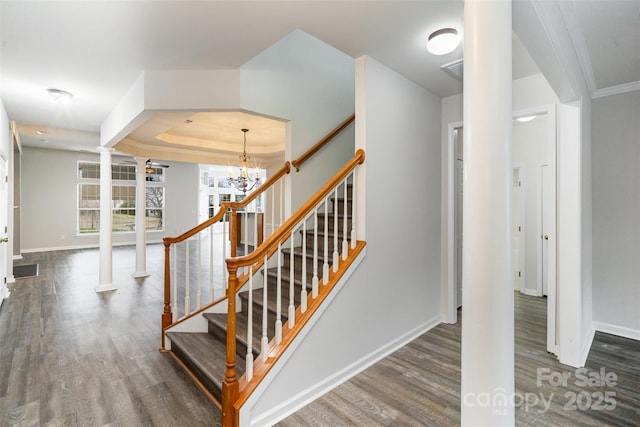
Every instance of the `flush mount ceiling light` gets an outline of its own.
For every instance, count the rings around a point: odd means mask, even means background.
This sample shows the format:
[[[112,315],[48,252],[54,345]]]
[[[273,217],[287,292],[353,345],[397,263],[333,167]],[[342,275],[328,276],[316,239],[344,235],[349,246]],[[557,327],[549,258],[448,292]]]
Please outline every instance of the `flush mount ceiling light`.
[[[70,101],[73,96],[71,93],[60,89],[52,88],[47,88],[47,92],[53,101],[55,103],[62,104],[66,104]]]
[[[435,55],[443,55],[454,51],[460,42],[460,38],[458,34],[458,31],[452,28],[442,28],[430,34],[427,43],[427,48],[429,52]]]
[[[531,121],[536,118],[536,115],[531,115],[533,116],[525,116],[517,118],[516,120],[520,122],[527,122]]]

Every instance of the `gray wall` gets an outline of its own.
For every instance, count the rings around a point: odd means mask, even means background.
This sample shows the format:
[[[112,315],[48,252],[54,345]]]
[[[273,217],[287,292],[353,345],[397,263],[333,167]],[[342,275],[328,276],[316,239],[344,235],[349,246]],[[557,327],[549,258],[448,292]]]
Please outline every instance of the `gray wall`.
[[[333,384],[340,383],[370,363],[441,321],[440,298],[440,99],[371,58],[358,58],[357,78],[363,89],[356,97],[358,128],[363,132],[356,135],[357,145],[367,151],[363,185],[366,190],[366,224],[359,224],[365,227],[367,245],[365,258],[278,374],[250,409],[256,426],[273,422],[278,409],[286,411],[287,400],[294,405],[317,396]],[[322,360],[319,364],[308,364],[314,360]]]
[[[289,120],[285,159],[294,160],[315,144],[354,112],[354,58],[297,29],[246,63],[241,68],[241,102],[243,108],[260,113]],[[298,208],[344,165],[354,154],[354,129],[352,125],[314,157],[304,164],[299,174],[294,172],[287,178],[291,188],[291,212]]]
[[[99,155],[95,154],[27,147],[23,147],[22,163],[21,210],[21,248],[22,252],[90,247],[98,247],[98,236],[80,236],[76,234],[77,202],[77,161],[99,161]],[[165,198],[165,232],[147,232],[148,242],[159,241],[163,236],[180,234],[197,224],[198,164],[169,162],[170,166],[166,173]],[[135,233],[114,233],[113,244],[135,244]]]
[[[627,329],[627,335],[635,333],[636,338],[640,338],[640,132],[640,90],[628,93],[599,98],[592,101],[592,135],[593,263],[593,320],[614,328]]]

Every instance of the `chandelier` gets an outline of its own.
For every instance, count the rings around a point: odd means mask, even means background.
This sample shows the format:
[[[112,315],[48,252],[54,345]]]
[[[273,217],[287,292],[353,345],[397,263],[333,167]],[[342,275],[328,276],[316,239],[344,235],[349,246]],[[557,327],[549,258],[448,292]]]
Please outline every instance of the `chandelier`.
[[[230,185],[236,189],[243,192],[245,194],[256,186],[261,184],[261,179],[259,178],[257,168],[255,174],[255,178],[251,178],[249,175],[249,166],[248,161],[250,157],[246,154],[246,135],[249,129],[240,129],[244,134],[244,142],[242,155],[239,156],[241,162],[240,167],[240,175],[234,179],[232,172],[229,172],[229,176],[228,180]]]

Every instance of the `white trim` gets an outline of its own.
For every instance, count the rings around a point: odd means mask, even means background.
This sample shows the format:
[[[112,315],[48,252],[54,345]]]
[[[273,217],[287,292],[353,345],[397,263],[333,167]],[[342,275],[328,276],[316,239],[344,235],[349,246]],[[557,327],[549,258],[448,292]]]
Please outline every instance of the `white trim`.
[[[456,285],[456,273],[455,250],[456,246],[455,242],[456,238],[455,233],[455,166],[456,156],[454,132],[455,129],[460,129],[464,126],[462,121],[457,121],[448,124],[447,131],[447,161],[446,170],[448,177],[447,199],[446,200],[447,211],[443,218],[446,223],[444,227],[447,231],[447,235],[446,239],[447,245],[447,259],[446,263],[447,281],[447,310],[445,314],[447,323],[454,324],[457,322]],[[440,250],[444,253],[446,251]]]
[[[13,260],[16,261],[14,260],[19,260],[23,259],[23,257],[20,253],[20,255],[13,255]]]
[[[360,359],[319,383],[301,392],[261,415],[261,416],[251,420],[250,426],[259,426],[272,425],[280,421],[333,389],[404,346],[443,322],[444,320],[443,316],[438,316],[422,324],[391,342],[387,345],[368,355]]]
[[[118,289],[116,285],[112,283],[107,283],[109,284],[101,284],[95,287],[94,289],[96,293],[111,291],[117,290]]]
[[[592,328],[593,330],[618,336],[631,339],[638,340],[640,341],[640,329],[634,329],[615,325],[597,321],[593,321],[592,324]]]
[[[527,288],[521,290],[521,292],[522,294],[530,296],[538,297],[541,295],[538,295],[537,290],[535,290],[525,289]]]
[[[596,330],[593,321],[588,331],[587,336],[583,343],[583,346],[581,350],[581,358],[580,362],[579,367],[584,367],[586,363],[595,335]]]
[[[600,89],[597,89],[592,95],[592,99],[599,98],[614,95],[640,90],[640,81],[636,81],[627,83]]]
[[[22,253],[28,253],[47,252],[63,250],[71,250],[92,249],[99,248],[99,243],[94,243],[96,244],[77,245],[50,247],[40,248],[22,249]],[[113,247],[126,246],[135,246],[135,242],[120,242],[118,243],[113,243],[112,245]],[[158,244],[162,243],[162,240],[156,240],[152,241],[148,241],[147,244]]]

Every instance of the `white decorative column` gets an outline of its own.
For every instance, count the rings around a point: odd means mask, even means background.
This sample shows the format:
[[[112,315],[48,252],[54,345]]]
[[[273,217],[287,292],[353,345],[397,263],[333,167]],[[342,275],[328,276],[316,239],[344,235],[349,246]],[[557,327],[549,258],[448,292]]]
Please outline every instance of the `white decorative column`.
[[[137,278],[142,278],[150,276],[146,269],[146,226],[145,222],[146,214],[146,158],[134,157],[137,163],[136,176],[136,204],[135,219],[136,241],[136,271],[132,273],[132,277]]]
[[[461,382],[461,425],[513,426],[515,422],[514,397],[514,297],[511,272],[512,259],[510,219],[512,107],[512,16],[511,1],[464,0],[464,43],[465,63],[463,103],[464,149],[463,280]]]
[[[95,290],[97,292],[111,291],[117,289],[112,280],[112,179],[111,154],[113,150],[109,148],[99,147],[98,150],[100,154],[100,229],[99,244],[100,260],[99,283]]]

